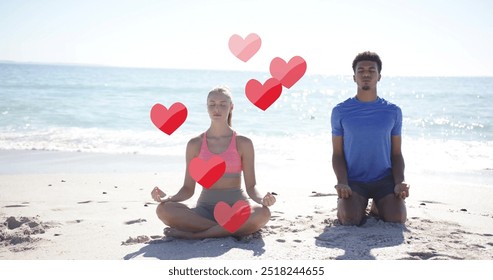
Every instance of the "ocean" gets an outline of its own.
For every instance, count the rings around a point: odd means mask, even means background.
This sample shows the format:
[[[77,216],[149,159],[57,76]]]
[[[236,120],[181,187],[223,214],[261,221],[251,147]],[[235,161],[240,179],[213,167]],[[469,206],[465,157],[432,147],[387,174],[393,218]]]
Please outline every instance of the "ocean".
[[[282,165],[282,160],[331,161],[331,138],[330,117],[332,108],[337,104],[355,95],[355,85],[350,75],[332,76],[306,75],[290,89],[283,88],[282,96],[266,111],[259,110],[246,98],[244,88],[247,81],[253,78],[262,82],[271,77],[269,73],[224,71],[123,68],[87,66],[17,64],[2,63],[0,67],[0,150],[44,150],[88,153],[162,155],[183,156],[187,141],[207,129],[210,123],[206,109],[206,97],[209,90],[217,85],[226,85],[233,91],[233,129],[253,140],[257,154],[263,161],[275,161]],[[384,72],[379,85],[379,96],[401,107],[403,114],[403,150],[407,168],[438,172],[471,172],[493,179],[493,112],[490,107],[493,102],[493,77],[386,77]],[[171,135],[164,134],[150,121],[150,110],[157,102],[169,108],[175,102],[182,102],[188,108],[188,116],[184,124]]]

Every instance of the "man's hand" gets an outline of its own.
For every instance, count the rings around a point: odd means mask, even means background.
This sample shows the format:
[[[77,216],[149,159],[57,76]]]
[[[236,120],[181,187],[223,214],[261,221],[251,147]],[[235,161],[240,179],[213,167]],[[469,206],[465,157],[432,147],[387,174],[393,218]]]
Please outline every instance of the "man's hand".
[[[340,198],[344,198],[342,199],[348,198],[352,195],[352,191],[348,184],[338,184],[334,186],[337,191],[339,199]]]
[[[402,182],[395,185],[394,190],[395,196],[402,199],[406,199],[409,195],[409,191],[410,185],[406,183]]]

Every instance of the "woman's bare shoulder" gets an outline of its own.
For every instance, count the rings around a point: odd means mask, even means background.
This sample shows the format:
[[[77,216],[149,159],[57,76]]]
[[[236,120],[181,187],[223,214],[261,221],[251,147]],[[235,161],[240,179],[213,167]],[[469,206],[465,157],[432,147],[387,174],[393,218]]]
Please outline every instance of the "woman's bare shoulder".
[[[188,142],[187,147],[196,148],[196,147],[200,147],[202,142],[202,137],[203,133],[199,135],[190,139]]]
[[[239,146],[243,146],[247,145],[249,146],[253,146],[253,143],[251,139],[243,135],[238,135],[238,133],[236,137],[238,145]]]

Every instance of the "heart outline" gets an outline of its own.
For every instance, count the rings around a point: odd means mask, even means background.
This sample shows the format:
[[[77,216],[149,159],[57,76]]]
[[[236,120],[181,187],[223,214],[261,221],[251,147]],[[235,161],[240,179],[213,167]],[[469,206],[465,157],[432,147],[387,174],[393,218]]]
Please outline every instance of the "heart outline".
[[[215,183],[224,175],[226,168],[226,164],[223,158],[219,156],[215,155],[208,160],[204,160],[198,157],[192,159],[189,165],[189,174],[194,180],[208,190]]]
[[[214,217],[217,223],[225,229],[231,233],[236,232],[249,218],[251,214],[251,209],[247,201],[243,200],[239,200],[231,206],[224,201],[220,201],[215,205],[214,210]]]
[[[175,102],[177,103],[172,104],[168,110],[163,104],[157,103],[152,107],[150,113],[150,117],[152,122],[158,129],[167,134],[170,135],[184,123],[188,115],[188,111],[185,105],[179,102]]]

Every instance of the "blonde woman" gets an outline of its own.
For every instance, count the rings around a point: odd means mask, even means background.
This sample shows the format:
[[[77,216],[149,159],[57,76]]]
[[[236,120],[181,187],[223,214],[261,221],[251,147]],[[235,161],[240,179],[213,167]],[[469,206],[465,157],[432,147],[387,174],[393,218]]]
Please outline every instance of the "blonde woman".
[[[277,199],[270,193],[261,196],[256,188],[256,183],[254,165],[254,149],[252,141],[244,136],[237,135],[231,126],[232,111],[234,107],[230,90],[225,87],[218,87],[209,92],[207,99],[207,108],[211,121],[211,125],[205,132],[189,141],[186,150],[186,172],[183,187],[174,195],[166,197],[165,193],[156,186],[151,193],[153,199],[161,204],[157,205],[156,213],[160,220],[169,227],[164,230],[164,234],[169,237],[192,239],[199,239],[215,237],[236,236],[244,236],[256,232],[268,222],[271,215],[268,207],[273,205]],[[216,155],[222,157],[226,163],[226,170],[224,175],[213,185],[209,189],[203,188],[195,208],[190,208],[181,203],[194,195],[196,182],[189,174],[190,161],[196,157],[207,160]],[[214,215],[214,207],[220,201],[224,201],[231,206],[239,200],[244,200],[250,203],[241,187],[241,180],[243,172],[246,194],[256,205],[250,205],[251,213],[247,221],[235,232],[231,233],[216,222]]]

